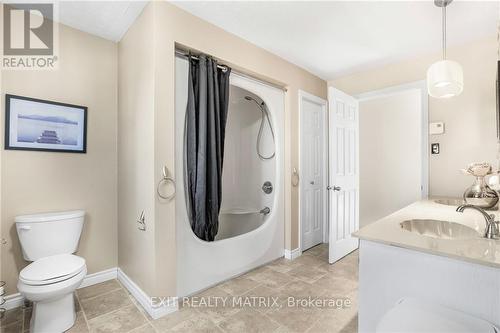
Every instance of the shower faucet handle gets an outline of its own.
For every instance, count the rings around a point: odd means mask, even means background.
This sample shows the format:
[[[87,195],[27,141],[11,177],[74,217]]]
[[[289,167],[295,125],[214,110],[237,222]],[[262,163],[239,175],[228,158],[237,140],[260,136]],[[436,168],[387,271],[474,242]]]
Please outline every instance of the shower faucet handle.
[[[273,190],[273,186],[271,182],[270,181],[267,181],[262,185],[262,189],[265,194],[270,194]]]
[[[264,207],[261,211],[260,209],[259,213],[264,215],[264,216],[269,214],[270,212],[270,208],[266,206],[267,207]]]

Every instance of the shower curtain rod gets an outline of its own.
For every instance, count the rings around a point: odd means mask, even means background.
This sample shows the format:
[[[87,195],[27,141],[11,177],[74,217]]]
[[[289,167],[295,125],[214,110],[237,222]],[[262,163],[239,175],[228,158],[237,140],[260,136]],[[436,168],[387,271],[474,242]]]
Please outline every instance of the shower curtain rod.
[[[254,76],[232,69],[231,73],[240,76],[248,78],[259,82],[287,92],[287,88],[261,79]],[[191,55],[187,52],[182,50],[176,49],[175,50],[175,55],[180,57],[187,58],[188,58],[190,55],[192,59],[199,60],[199,57],[195,55],[191,54]],[[228,66],[224,65],[217,65],[217,67],[223,70],[227,70]]]
[[[199,60],[199,57],[195,55],[190,54],[176,49],[175,51],[176,55],[178,55],[186,58],[191,57],[192,59]],[[217,67],[223,70],[223,71],[227,71],[227,66],[218,64]]]

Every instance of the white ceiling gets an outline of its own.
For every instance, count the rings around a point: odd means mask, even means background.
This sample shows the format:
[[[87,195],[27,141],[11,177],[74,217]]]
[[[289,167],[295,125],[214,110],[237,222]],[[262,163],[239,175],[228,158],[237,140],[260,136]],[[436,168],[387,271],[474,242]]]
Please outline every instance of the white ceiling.
[[[330,79],[393,62],[441,50],[441,10],[433,5],[433,1],[372,1],[358,2],[350,1],[326,2],[260,1],[256,2],[244,1],[177,1],[173,3],[193,14],[253,43],[291,62],[300,66],[324,79]],[[496,28],[499,17],[498,1],[454,1],[448,8],[448,45],[455,45],[479,38],[496,35]]]
[[[132,24],[140,14],[148,1],[58,1],[59,16],[58,21],[64,24],[85,32],[105,38],[116,42],[120,40]]]
[[[297,65],[302,67],[324,79],[330,79],[440,50],[441,44],[441,11],[430,1],[313,1],[175,1],[174,4]],[[142,11],[148,1],[59,1],[59,21],[80,30],[114,41],[119,41]],[[499,16],[499,1],[459,1],[455,0],[448,8],[448,45],[454,45],[480,38],[495,35]]]

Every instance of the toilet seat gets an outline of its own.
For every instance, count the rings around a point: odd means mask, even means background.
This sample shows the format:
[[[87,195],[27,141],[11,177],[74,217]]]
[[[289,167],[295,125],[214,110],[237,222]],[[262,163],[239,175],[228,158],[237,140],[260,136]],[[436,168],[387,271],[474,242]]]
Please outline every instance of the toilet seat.
[[[19,279],[24,285],[39,286],[54,284],[70,279],[86,269],[85,259],[71,254],[61,254],[63,255],[58,255],[41,258],[28,265],[20,272]]]

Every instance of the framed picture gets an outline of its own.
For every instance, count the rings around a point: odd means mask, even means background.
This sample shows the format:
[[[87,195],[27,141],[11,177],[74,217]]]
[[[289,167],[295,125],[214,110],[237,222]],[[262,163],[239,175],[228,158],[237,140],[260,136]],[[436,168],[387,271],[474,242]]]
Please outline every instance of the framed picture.
[[[87,107],[6,94],[5,103],[6,120],[5,123],[5,149],[82,153],[86,153],[86,137],[87,115]]]

